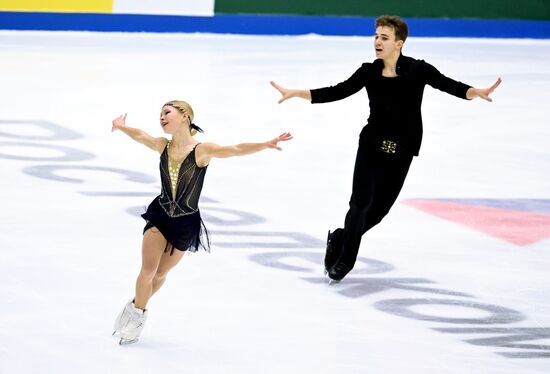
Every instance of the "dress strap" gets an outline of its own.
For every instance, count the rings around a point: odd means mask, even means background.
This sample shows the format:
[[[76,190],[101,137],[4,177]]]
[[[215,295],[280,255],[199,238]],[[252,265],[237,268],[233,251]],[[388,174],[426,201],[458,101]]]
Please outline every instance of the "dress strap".
[[[163,151],[163,153],[168,152],[169,147],[171,143],[171,142],[172,141],[168,140]]]

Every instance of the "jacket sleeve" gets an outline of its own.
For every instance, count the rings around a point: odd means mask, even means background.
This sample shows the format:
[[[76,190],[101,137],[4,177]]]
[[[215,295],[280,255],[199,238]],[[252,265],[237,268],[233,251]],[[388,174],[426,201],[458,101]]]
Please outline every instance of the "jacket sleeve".
[[[426,83],[432,87],[447,93],[466,100],[466,93],[470,86],[459,81],[454,80],[446,76],[441,73],[433,66],[423,61],[423,71]]]
[[[353,75],[346,80],[335,85],[322,88],[314,89],[310,90],[312,99],[311,98],[311,103],[323,103],[341,100],[350,96],[356,93],[365,86],[366,72],[369,64],[363,64]]]

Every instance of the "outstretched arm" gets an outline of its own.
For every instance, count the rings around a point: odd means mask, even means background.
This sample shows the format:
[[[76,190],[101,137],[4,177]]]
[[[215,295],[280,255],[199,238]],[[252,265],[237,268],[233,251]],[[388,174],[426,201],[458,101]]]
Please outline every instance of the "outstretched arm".
[[[281,151],[282,149],[278,144],[279,142],[291,140],[293,136],[289,133],[285,132],[277,137],[265,142],[259,143],[245,143],[229,146],[222,146],[212,143],[205,143],[201,144],[200,149],[197,155],[197,162],[201,165],[208,165],[212,158],[225,158],[237,156],[242,156],[258,152],[267,149],[275,149]]]
[[[290,98],[297,97],[305,99],[309,101],[311,101],[311,94],[310,90],[291,89],[287,89],[280,86],[274,82],[270,80],[270,84],[281,93],[282,97],[278,102],[279,104]]]
[[[364,87],[371,64],[363,64],[360,68],[355,71],[349,78],[333,86],[326,87],[309,90],[291,89],[286,89],[271,81],[270,84],[281,93],[282,97],[278,102],[279,104],[290,98],[299,97],[307,100],[313,103],[324,103],[336,101],[344,99],[356,93]]]
[[[480,89],[472,87],[468,89],[466,93],[466,97],[469,99],[473,99],[478,97],[490,102],[492,102],[492,100],[489,96],[500,84],[502,82],[501,78],[498,78],[496,82],[490,87],[488,88]]]
[[[167,139],[161,137],[159,138],[155,138],[151,136],[144,131],[143,130],[126,126],[125,122],[127,115],[127,113],[116,118],[112,122],[112,132],[119,130],[127,135],[134,140],[160,153],[162,153],[167,142]]]

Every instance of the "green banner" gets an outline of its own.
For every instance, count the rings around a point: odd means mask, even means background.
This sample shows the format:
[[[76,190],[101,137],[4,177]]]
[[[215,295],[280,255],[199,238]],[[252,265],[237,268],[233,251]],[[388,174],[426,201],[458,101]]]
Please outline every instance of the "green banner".
[[[462,18],[485,19],[517,19],[550,20],[550,0],[412,0],[307,0],[292,0],[288,1],[274,0],[215,0],[215,13],[238,14],[273,14],[298,15],[365,16],[374,17],[384,14],[393,14],[405,17],[430,18]]]

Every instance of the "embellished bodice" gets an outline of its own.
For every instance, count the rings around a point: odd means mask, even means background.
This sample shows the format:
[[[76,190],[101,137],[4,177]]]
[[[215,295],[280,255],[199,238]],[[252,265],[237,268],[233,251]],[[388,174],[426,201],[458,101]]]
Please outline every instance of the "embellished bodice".
[[[196,163],[195,152],[197,144],[181,162],[170,159],[169,154],[169,149],[170,143],[168,143],[160,157],[161,194],[159,197],[159,203],[166,213],[171,217],[178,217],[194,213],[198,211],[198,203],[200,196],[207,167],[201,168]]]

